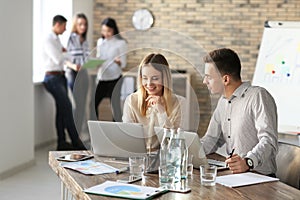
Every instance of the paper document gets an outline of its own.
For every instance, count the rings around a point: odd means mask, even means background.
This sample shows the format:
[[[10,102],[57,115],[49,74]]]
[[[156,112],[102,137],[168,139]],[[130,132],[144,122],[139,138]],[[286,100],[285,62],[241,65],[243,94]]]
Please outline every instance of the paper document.
[[[157,195],[160,194],[167,192],[168,191],[160,188],[159,188],[143,186],[128,184],[115,182],[113,181],[107,181],[103,183],[84,190],[84,192],[91,194],[107,196],[118,197],[132,199],[148,199],[152,198]]]
[[[71,162],[66,162],[60,163],[60,166],[67,168],[72,169],[76,171],[80,172],[84,174],[90,174],[95,175],[100,174],[111,173],[115,173],[120,170],[109,165],[91,160],[85,160],[87,161]]]
[[[105,62],[105,60],[95,59],[91,59],[87,61],[82,67],[85,69],[92,69],[96,68],[101,65]]]
[[[274,178],[263,175],[258,174],[250,172],[246,172],[248,173],[233,174],[221,176],[216,177],[216,183],[218,183],[228,187],[236,187],[249,185],[267,182],[277,181],[279,180],[278,178]]]

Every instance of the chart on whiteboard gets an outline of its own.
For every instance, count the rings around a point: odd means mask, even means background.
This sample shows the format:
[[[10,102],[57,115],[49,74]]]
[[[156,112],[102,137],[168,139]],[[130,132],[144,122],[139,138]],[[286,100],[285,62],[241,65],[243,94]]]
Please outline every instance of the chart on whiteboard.
[[[267,29],[264,34],[264,36],[269,37],[262,41],[264,41],[261,46],[261,51],[258,60],[257,66],[264,72],[259,74],[264,77],[256,77],[266,83],[274,84],[275,83],[297,84],[298,82],[300,85],[300,37],[298,32],[298,35],[292,34],[292,31],[286,30],[281,30],[281,32],[274,32],[270,29]],[[267,33],[272,32],[272,34]]]
[[[277,105],[279,130],[282,127],[289,127],[284,130],[300,132],[300,64],[300,22],[298,28],[292,27],[270,27],[265,27],[259,52],[252,84],[264,87],[269,91],[274,98]]]

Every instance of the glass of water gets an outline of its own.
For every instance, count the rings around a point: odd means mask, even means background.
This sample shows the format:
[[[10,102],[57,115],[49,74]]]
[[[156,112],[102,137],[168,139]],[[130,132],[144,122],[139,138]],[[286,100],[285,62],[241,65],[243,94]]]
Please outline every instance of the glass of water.
[[[143,156],[131,156],[133,157],[129,157],[129,163],[130,175],[143,177],[144,176],[145,166],[145,157]]]
[[[215,166],[205,165],[201,165],[200,168],[200,180],[202,185],[207,186],[215,186],[216,180],[217,171],[217,167]]]
[[[176,168],[174,166],[170,165],[162,165],[164,166],[159,166],[159,181],[160,187],[162,187],[168,189],[172,188],[174,183],[174,179]]]
[[[193,161],[192,163],[193,159],[193,155],[191,154],[189,154],[188,157],[187,172],[188,177],[192,177],[193,171]]]

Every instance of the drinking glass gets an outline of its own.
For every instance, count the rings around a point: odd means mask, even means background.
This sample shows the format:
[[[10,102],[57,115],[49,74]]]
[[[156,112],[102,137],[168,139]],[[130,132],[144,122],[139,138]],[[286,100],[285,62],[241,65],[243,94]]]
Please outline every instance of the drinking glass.
[[[216,182],[217,168],[216,166],[205,165],[201,165],[200,168],[200,180],[202,185],[207,186],[214,186]]]
[[[129,157],[129,163],[130,175],[136,176],[140,176],[142,177],[144,176],[145,166],[145,157],[143,156],[131,156],[133,157]]]

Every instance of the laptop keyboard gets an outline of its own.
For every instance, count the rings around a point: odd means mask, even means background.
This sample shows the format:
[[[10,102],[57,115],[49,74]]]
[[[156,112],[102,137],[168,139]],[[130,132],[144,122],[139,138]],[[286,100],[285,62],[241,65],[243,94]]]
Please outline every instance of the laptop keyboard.
[[[223,168],[223,167],[226,168],[227,166],[227,164],[223,161],[216,160],[212,159],[207,159],[209,165],[215,165],[215,166]]]

